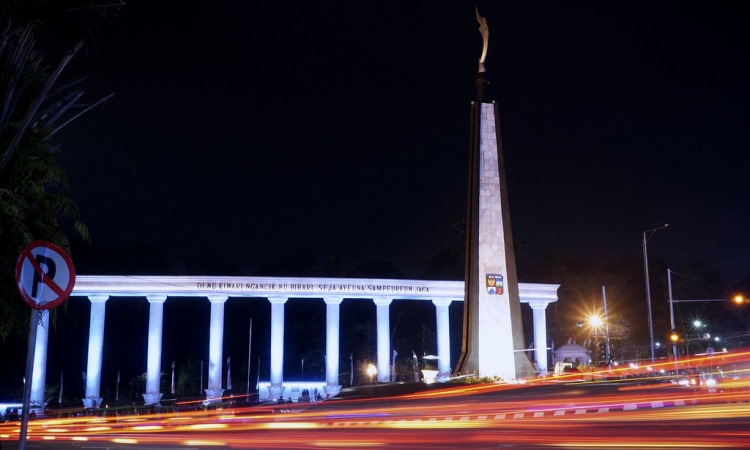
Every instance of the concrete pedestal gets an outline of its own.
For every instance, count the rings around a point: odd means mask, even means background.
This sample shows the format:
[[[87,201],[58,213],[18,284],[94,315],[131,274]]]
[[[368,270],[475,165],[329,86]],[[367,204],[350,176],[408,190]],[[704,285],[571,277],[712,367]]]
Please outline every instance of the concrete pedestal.
[[[285,389],[283,385],[279,383],[280,384],[271,384],[268,388],[269,394],[268,399],[273,401],[278,400],[283,393]]]
[[[84,408],[99,408],[103,400],[103,398],[90,397],[87,397],[83,399],[82,400]]]
[[[334,397],[334,396],[339,394],[341,390],[342,386],[340,385],[326,385],[324,388],[324,392],[326,393],[328,397]]]
[[[158,404],[163,395],[162,393],[148,393],[142,394],[142,396],[144,400],[144,404],[147,405],[151,405]]]
[[[207,401],[212,402],[220,402],[223,394],[224,393],[224,389],[219,388],[217,389],[206,389],[204,390],[206,394],[207,400]]]

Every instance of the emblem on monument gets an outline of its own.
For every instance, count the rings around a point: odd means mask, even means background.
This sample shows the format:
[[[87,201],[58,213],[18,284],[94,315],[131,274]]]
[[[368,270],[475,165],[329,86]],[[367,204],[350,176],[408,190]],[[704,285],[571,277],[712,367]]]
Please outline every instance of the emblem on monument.
[[[504,280],[502,274],[491,274],[487,273],[486,276],[486,285],[487,291],[489,295],[502,295],[504,291]]]

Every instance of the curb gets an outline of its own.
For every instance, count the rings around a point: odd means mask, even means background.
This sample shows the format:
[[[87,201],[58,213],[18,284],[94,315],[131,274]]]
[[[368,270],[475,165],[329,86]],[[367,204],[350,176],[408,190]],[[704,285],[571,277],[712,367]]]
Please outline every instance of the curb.
[[[699,404],[697,399],[690,400],[658,401],[643,403],[637,403],[595,408],[568,408],[555,410],[514,412],[484,415],[460,415],[441,418],[419,419],[396,419],[365,421],[325,422],[320,423],[320,427],[335,427],[399,424],[429,424],[437,422],[444,423],[458,421],[462,422],[496,420],[512,420],[572,416],[588,414],[599,414],[612,412],[674,407],[679,407]]]

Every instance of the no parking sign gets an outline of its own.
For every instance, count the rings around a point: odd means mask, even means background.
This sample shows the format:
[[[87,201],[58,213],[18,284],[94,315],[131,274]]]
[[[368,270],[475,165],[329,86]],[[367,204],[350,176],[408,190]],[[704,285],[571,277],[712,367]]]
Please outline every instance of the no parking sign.
[[[39,310],[50,309],[64,302],[69,296],[73,289],[75,282],[75,268],[68,254],[57,245],[43,241],[35,241],[25,247],[22,251],[16,265],[16,278],[18,290],[26,303],[33,308]]]

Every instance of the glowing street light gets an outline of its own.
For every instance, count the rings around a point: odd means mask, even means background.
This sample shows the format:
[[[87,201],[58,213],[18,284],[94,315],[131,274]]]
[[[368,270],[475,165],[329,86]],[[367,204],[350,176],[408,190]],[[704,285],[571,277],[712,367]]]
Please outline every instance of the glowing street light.
[[[367,365],[366,370],[367,375],[370,377],[370,381],[372,384],[375,375],[377,374],[377,370],[376,366],[371,363]]]
[[[594,329],[594,338],[598,340],[598,332],[600,328],[604,328],[605,346],[605,358],[608,365],[611,358],[609,328],[607,303],[605,286],[602,287],[603,311],[604,315],[603,319],[598,313],[593,313],[588,316],[586,321],[589,326]],[[581,328],[584,324],[579,322],[575,325]]]
[[[697,299],[679,300],[673,298],[671,277],[672,273],[671,269],[667,269],[668,279],[668,287],[670,312],[671,327],[673,331],[675,328],[674,313],[673,304],[681,302],[718,302],[731,301],[739,305],[747,303],[747,301],[743,294],[736,294],[730,299],[725,298],[723,299]],[[699,320],[695,320],[693,323],[693,327],[697,329],[705,326],[706,325]],[[673,348],[675,360],[679,359],[678,353],[676,345],[673,345]],[[707,332],[708,337],[704,337],[704,339],[711,339]]]
[[[589,314],[586,320],[587,325],[593,329],[593,335],[598,347],[599,343],[598,337],[599,330],[603,328],[605,340],[604,341],[604,359],[607,364],[609,364],[611,359],[610,342],[608,319],[608,313],[605,286],[602,286],[603,310],[604,317],[600,316],[598,312]],[[583,323],[577,323],[576,326],[581,327]]]

